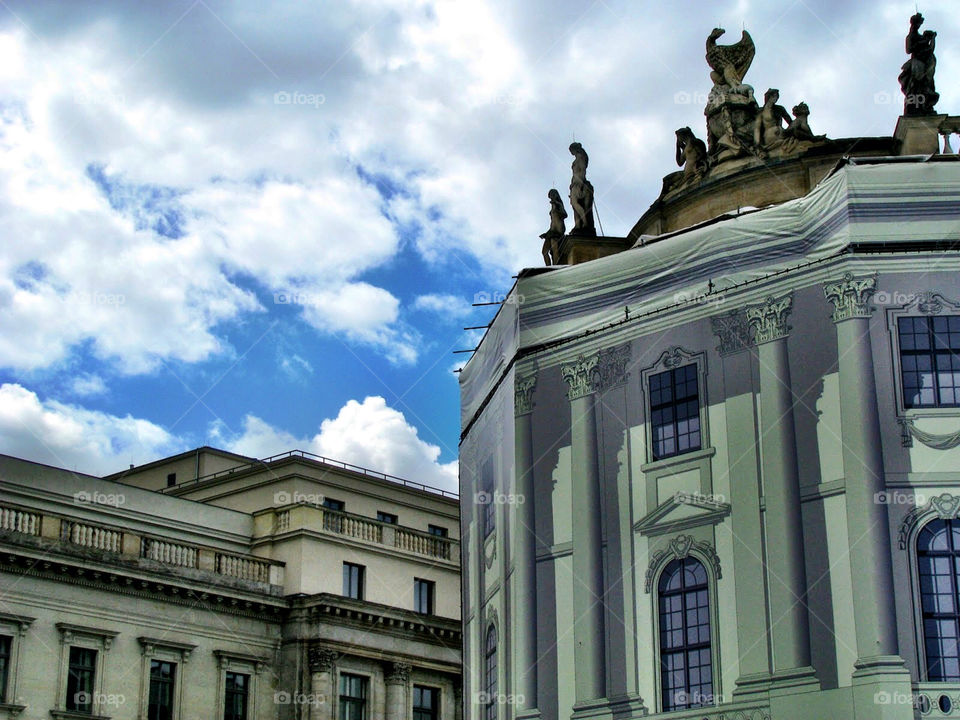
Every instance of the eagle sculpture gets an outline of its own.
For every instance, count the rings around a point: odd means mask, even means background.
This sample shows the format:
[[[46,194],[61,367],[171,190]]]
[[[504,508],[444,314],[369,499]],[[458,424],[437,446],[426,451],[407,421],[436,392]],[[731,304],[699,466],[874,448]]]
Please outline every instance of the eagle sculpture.
[[[743,79],[750,66],[755,55],[755,46],[751,36],[747,31],[743,30],[741,40],[733,45],[717,45],[716,40],[726,32],[721,28],[715,28],[710,34],[706,43],[706,58],[708,65],[712,68],[711,77],[715,85],[727,85],[731,87],[736,87],[743,84]]]

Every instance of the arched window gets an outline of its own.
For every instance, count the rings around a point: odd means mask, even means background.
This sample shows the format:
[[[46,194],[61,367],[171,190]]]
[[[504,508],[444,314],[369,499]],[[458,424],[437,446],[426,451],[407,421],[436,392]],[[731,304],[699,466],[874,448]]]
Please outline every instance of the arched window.
[[[960,520],[948,520],[936,519],[929,523],[920,531],[917,541],[917,560],[927,681],[960,682],[960,651],[957,646],[960,635],[960,615],[958,589],[960,578]]]
[[[485,693],[484,712],[484,720],[497,720],[497,697],[498,693],[497,676],[497,633],[495,627],[491,624],[488,629],[486,637],[484,676]]]
[[[671,561],[664,570],[659,581],[659,626],[662,710],[666,711],[710,705],[714,703],[711,651],[711,637],[708,580],[705,568],[698,560],[688,557]]]

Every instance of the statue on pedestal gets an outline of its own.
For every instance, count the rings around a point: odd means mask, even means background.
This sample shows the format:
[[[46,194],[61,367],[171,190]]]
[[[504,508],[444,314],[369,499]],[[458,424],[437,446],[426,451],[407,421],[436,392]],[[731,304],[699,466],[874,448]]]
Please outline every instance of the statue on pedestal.
[[[743,29],[741,40],[736,44],[725,46],[717,45],[716,40],[724,34],[725,30],[721,28],[715,28],[710,34],[706,42],[706,60],[712,71],[710,76],[715,86],[726,86],[732,89],[743,86],[743,80],[755,56],[755,46],[749,33]]]
[[[706,43],[706,60],[711,69],[710,77],[714,84],[710,92],[704,113],[707,119],[707,144],[710,155],[715,159],[729,158],[733,145],[752,146],[753,142],[755,120],[759,109],[751,86],[744,83],[744,78],[753,60],[756,49],[750,34],[744,30],[738,43],[726,46],[718,45],[716,41],[726,32],[721,28],[716,28],[710,34]],[[724,138],[724,146],[720,146],[720,138]]]
[[[707,151],[705,143],[696,137],[689,126],[676,130],[676,164],[683,167],[683,173],[679,184],[685,184],[701,179],[708,169],[708,162]]]
[[[936,59],[934,55],[936,32],[928,30],[921,34],[919,29],[924,21],[922,14],[918,13],[910,18],[910,29],[905,41],[906,52],[912,57],[903,65],[899,78],[900,85],[905,97],[904,104],[904,115],[935,115],[934,107],[940,96],[935,90],[935,79]]]
[[[569,146],[569,150],[574,157],[572,165],[572,178],[570,186],[570,201],[574,216],[574,227],[571,231],[570,235],[596,236],[593,211],[594,190],[592,185],[586,178],[586,171],[588,163],[588,156],[580,143],[574,142]]]
[[[806,103],[801,101],[799,104],[793,107],[792,111],[794,118],[783,132],[784,137],[791,138],[803,141],[817,142],[825,139],[827,135],[814,135],[809,125],[808,119],[810,112],[809,108]]]
[[[793,119],[783,106],[776,104],[780,97],[778,89],[769,88],[764,96],[764,105],[757,114],[754,126],[754,144],[759,148],[767,150],[777,147],[784,142],[784,122],[789,126]]]
[[[566,233],[565,220],[567,216],[560,194],[556,189],[552,189],[547,193],[550,201],[550,226],[548,230],[539,236],[544,240],[542,251],[544,261],[547,266],[560,264],[559,255],[559,242]]]

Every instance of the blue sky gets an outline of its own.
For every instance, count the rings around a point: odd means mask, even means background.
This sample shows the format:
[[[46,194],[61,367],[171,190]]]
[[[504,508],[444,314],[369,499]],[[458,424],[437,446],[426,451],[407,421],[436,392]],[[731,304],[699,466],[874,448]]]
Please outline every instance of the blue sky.
[[[691,2],[680,5],[598,0],[594,3],[391,0],[256,3],[251,0],[173,0],[163,3],[6,1],[0,14],[0,452],[94,473],[107,473],[206,443],[261,457],[297,447],[432,484],[455,487],[458,431],[457,349],[473,347],[479,335],[462,327],[487,323],[494,310],[470,307],[476,294],[505,292],[519,268],[541,264],[539,235],[548,225],[546,190],[569,183],[568,143],[575,138],[585,146],[605,232],[623,235],[656,197],[662,176],[674,170],[674,129],[688,124],[703,138],[702,108],[709,85],[703,42],[713,25],[727,26],[730,43],[746,24],[758,49],[747,79],[758,91],[778,86],[784,106],[808,102],[814,131],[836,137],[891,134],[900,110],[897,79],[912,2]],[[938,31],[940,109],[955,112],[960,20],[946,0],[923,4],[928,27]]]

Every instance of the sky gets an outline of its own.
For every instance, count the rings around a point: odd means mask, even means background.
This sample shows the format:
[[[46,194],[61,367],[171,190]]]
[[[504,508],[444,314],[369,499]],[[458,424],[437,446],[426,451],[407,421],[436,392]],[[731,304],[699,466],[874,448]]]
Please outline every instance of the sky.
[[[520,268],[541,265],[539,234],[549,227],[547,191],[556,186],[566,202],[573,139],[588,151],[597,215],[603,234],[624,236],[656,197],[674,162],[674,130],[687,125],[704,139],[703,107],[711,85],[703,45],[713,26],[728,29],[720,44],[735,42],[745,26],[758,47],[746,80],[758,92],[779,87],[783,106],[808,102],[812,130],[836,138],[892,134],[903,103],[897,81],[913,2],[696,0],[665,4],[632,0],[494,2],[487,0],[165,0],[0,0],[0,452],[92,474],[105,474],[206,444],[257,457],[300,449],[448,489],[456,488],[459,427],[457,369],[480,338],[496,307],[472,303],[504,296]],[[939,112],[960,112],[960,14],[951,0],[920,3],[927,29],[937,30]]]

